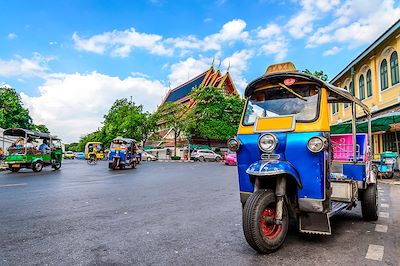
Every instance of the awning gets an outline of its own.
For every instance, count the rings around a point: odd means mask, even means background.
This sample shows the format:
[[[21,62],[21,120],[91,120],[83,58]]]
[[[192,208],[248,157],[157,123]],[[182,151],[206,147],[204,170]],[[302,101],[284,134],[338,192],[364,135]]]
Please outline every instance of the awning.
[[[371,121],[372,132],[384,131],[388,131],[390,129],[390,125],[393,124],[400,123],[400,112],[391,112],[372,118]],[[343,123],[331,126],[330,131],[333,134],[339,134],[352,133],[352,126],[350,121]],[[357,133],[368,133],[368,121],[364,121],[362,122],[358,122],[356,126]]]

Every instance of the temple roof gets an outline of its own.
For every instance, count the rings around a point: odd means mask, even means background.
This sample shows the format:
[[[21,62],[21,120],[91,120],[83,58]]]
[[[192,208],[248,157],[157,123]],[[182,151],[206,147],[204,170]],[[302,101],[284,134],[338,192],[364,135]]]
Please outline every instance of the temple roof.
[[[170,91],[164,102],[174,102],[186,96],[191,92],[194,87],[199,87],[207,73],[208,73],[208,69],[207,71],[201,74],[189,81],[185,83]]]

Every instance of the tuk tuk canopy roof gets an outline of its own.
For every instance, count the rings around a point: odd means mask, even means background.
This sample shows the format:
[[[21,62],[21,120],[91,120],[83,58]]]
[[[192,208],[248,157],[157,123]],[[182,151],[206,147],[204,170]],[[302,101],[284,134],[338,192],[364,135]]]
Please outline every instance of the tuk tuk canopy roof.
[[[305,73],[294,71],[287,72],[276,72],[264,75],[258,78],[253,81],[246,87],[245,92],[245,97],[247,98],[251,96],[254,92],[254,91],[267,85],[273,84],[284,83],[284,79],[293,78],[299,81],[314,82],[325,88],[329,91],[328,102],[331,103],[352,103],[354,102],[360,106],[364,111],[368,115],[370,115],[370,110],[362,101],[355,97],[347,91],[343,89],[323,81],[311,75]]]
[[[32,131],[27,129],[17,128],[10,128],[5,130],[4,129],[3,135],[19,137],[26,137],[24,136],[35,138],[43,139],[47,139],[60,140],[60,139],[47,133],[44,133],[36,131]]]
[[[371,124],[372,132],[385,131],[389,130],[391,124],[400,123],[400,112],[392,112],[375,117],[371,119]],[[333,134],[340,134],[351,133],[352,129],[351,122],[346,122],[331,126],[330,132]],[[359,133],[368,133],[368,121],[357,122],[356,131]]]
[[[119,141],[127,143],[136,143],[137,141],[133,139],[120,137],[117,137],[113,139],[113,143],[115,141]]]

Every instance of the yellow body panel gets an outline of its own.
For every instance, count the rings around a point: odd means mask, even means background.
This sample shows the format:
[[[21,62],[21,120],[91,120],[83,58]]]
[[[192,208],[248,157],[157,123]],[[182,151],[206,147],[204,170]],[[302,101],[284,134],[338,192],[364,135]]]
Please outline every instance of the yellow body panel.
[[[255,129],[255,131],[286,131],[292,129],[293,129],[293,122],[294,116],[283,116],[281,117],[274,117],[258,118],[256,122]]]
[[[301,123],[295,123],[295,127],[294,132],[301,132],[324,131],[330,131],[330,115],[328,103],[327,99],[328,97],[326,88],[321,88],[321,94],[319,110],[319,116],[317,120],[313,122]],[[254,134],[254,125],[250,125],[246,126],[241,123],[238,130],[238,134]],[[277,124],[278,120],[274,120],[274,124],[270,126],[265,126],[270,128],[276,126],[275,131],[279,131],[279,129],[282,129],[283,125]],[[244,113],[243,111],[242,118],[243,122]],[[282,120],[282,124],[283,123],[288,121]],[[280,118],[286,118],[285,116]],[[272,130],[268,129],[264,131]],[[266,123],[265,121],[261,123]]]

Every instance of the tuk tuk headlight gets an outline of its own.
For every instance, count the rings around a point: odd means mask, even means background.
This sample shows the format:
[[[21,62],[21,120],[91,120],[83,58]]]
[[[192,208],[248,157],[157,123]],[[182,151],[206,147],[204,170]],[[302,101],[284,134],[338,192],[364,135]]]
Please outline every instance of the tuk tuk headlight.
[[[268,133],[266,133],[259,138],[258,145],[261,151],[269,153],[271,152],[275,149],[278,143],[278,141],[275,135]]]
[[[227,143],[228,149],[234,152],[238,151],[241,145],[241,144],[240,140],[235,137],[231,138],[230,138]]]
[[[328,144],[327,139],[323,137],[313,137],[308,141],[307,146],[308,148],[311,152],[316,153],[320,152],[326,148]]]

